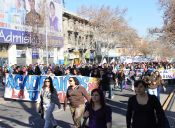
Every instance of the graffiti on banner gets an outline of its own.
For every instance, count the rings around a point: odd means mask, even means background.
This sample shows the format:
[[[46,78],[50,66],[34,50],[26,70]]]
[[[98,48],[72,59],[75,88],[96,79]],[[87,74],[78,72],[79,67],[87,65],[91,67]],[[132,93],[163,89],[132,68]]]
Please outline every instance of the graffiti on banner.
[[[21,75],[15,74],[7,74],[6,77],[6,84],[4,96],[6,98],[17,99],[29,101],[38,101],[39,99],[39,94],[42,87],[45,79],[47,76],[28,75],[28,76]],[[61,102],[63,102],[66,95],[66,93],[68,86],[69,86],[68,81],[71,76],[67,75],[68,76],[54,76],[52,77],[53,83],[54,86],[57,91],[58,96]],[[81,85],[87,89],[88,93],[90,93],[93,89],[98,87],[99,83],[99,79],[91,77],[80,76],[76,76],[80,82]]]

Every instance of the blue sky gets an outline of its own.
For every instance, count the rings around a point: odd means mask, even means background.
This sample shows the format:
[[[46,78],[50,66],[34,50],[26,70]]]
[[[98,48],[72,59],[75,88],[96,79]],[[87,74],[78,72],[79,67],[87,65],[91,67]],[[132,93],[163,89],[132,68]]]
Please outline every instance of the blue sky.
[[[158,0],[65,0],[65,5],[66,9],[72,12],[75,12],[76,14],[77,9],[82,5],[90,6],[91,5],[99,7],[102,5],[106,5],[110,6],[114,8],[116,7],[123,8],[128,8],[128,11],[126,15],[126,19],[130,26],[136,29],[138,33],[141,37],[146,37],[147,33],[147,28],[154,27],[161,27],[163,23],[162,16],[158,2]]]

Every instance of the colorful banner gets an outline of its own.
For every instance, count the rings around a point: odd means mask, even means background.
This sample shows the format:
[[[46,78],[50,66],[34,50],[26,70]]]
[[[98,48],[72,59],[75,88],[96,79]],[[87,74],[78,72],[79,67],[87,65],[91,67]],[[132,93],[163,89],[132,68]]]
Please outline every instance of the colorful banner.
[[[23,44],[34,42],[38,43],[37,39],[36,41],[36,38],[43,39],[39,42],[45,42],[44,38],[46,34],[46,29],[49,40],[48,45],[60,47],[63,46],[62,22],[62,3],[58,0],[0,0],[1,7],[0,10],[0,42],[2,43]]]
[[[6,98],[17,99],[29,101],[38,101],[39,99],[39,94],[42,87],[44,83],[44,81],[47,76],[43,76],[31,75],[25,76],[21,75],[7,74],[6,77],[6,84],[4,96]],[[69,85],[68,81],[70,77],[69,75],[65,76],[52,76],[53,83],[55,88],[56,88],[58,96],[61,102],[63,103],[66,93],[67,89]],[[90,93],[93,89],[98,87],[99,83],[99,79],[91,77],[80,76],[76,76],[80,82],[81,85],[87,89],[88,93]]]

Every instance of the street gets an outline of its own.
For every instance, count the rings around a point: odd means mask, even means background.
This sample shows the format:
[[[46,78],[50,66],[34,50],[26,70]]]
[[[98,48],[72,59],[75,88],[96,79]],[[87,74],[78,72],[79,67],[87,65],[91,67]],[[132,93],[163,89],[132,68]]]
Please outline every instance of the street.
[[[26,128],[24,127],[33,128],[43,128],[44,122],[44,120],[40,118],[39,114],[37,112],[37,105],[36,103],[21,101],[7,99],[3,100],[3,98],[1,98],[0,109],[0,114],[1,112],[0,119],[0,126],[3,128],[15,128],[13,127],[20,128]],[[113,128],[120,127],[120,128],[124,128],[126,127],[125,120],[125,115],[127,107],[127,103],[128,97],[129,97],[135,93],[125,90],[122,93],[118,91],[115,91],[115,95],[114,99],[110,100],[107,100],[107,104],[111,106],[113,112],[112,115],[113,124]],[[73,123],[70,111],[68,106],[65,112],[63,109],[59,110],[56,106],[54,113],[54,116],[57,121],[59,127],[64,128],[70,128]]]
[[[40,116],[37,112],[37,104],[34,102],[30,102],[13,100],[0,98],[0,128],[43,128],[44,122],[44,120],[40,118]],[[126,128],[125,115],[127,107],[127,102],[128,98],[134,94],[134,92],[127,90],[122,91],[124,92],[116,91],[115,90],[115,95],[114,99],[110,100],[106,99],[107,104],[111,106],[112,110],[112,128]],[[63,109],[59,109],[56,107],[54,112],[54,116],[57,122],[58,126],[58,127],[63,128],[71,128],[71,127],[73,123],[70,111],[68,106],[64,112]],[[161,103],[163,103],[168,95],[169,94],[161,94]]]

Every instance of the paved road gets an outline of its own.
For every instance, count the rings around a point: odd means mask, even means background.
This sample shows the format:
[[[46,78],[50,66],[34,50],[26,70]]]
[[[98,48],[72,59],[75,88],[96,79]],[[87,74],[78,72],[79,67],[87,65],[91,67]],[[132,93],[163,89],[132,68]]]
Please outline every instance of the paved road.
[[[37,110],[36,103],[12,100],[5,100],[2,98],[0,98],[0,128],[43,128],[44,122],[45,121],[41,119],[37,112]],[[111,106],[113,113],[112,112],[113,124],[113,128],[126,128],[125,117],[125,115],[127,107],[127,99],[135,93],[127,90],[122,91],[124,92],[116,91],[115,90],[115,95],[114,99],[110,100],[107,100],[107,104]],[[69,109],[68,107],[65,112],[56,108],[54,112],[55,119],[56,119],[58,124],[60,128],[71,128],[72,123],[73,123]],[[161,99],[163,99],[161,102],[166,99],[167,93],[163,93],[165,94],[161,94]],[[0,93],[2,90],[1,88],[1,90]]]
[[[175,94],[174,94],[172,99],[171,100],[167,109],[166,112],[167,117],[169,121],[170,125],[171,128],[175,128]]]
[[[43,128],[44,121],[41,119],[37,112],[37,108],[36,106],[37,104],[33,102],[34,103],[21,101],[11,100],[3,100],[1,97],[0,102],[0,125],[1,127],[10,128]],[[115,96],[113,100],[107,100],[107,103],[111,106],[113,113],[112,112],[113,124],[113,128],[125,128],[125,115],[127,106],[127,102],[128,98],[129,97],[135,93],[125,90],[122,93],[118,91],[115,91]],[[59,126],[59,127],[64,128],[70,128],[73,123],[69,109],[69,107],[68,107],[65,112],[56,108],[56,109],[54,112],[55,119],[56,119]]]

